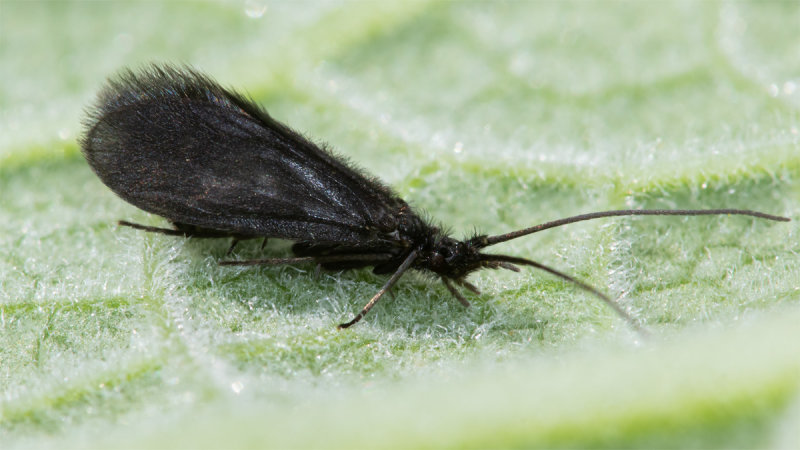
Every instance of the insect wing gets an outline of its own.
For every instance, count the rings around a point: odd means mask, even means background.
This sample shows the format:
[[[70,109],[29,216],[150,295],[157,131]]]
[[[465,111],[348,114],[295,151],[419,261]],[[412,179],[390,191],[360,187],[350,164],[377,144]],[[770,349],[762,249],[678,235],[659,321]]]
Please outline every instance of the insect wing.
[[[373,241],[397,228],[395,212],[406,204],[379,182],[367,177],[274,119],[247,99],[222,88],[211,80],[188,69],[155,67],[141,73],[125,72],[102,92],[96,109],[91,113],[86,136],[82,143],[85,156],[102,181],[121,197],[135,206],[177,222],[244,235],[277,237],[296,240],[340,243]]]

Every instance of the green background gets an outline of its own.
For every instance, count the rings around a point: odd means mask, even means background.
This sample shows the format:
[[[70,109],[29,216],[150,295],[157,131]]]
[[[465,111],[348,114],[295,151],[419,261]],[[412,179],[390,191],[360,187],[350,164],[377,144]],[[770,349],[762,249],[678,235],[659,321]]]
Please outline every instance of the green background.
[[[0,12],[0,447],[218,448],[223,447],[799,447],[800,438],[800,263],[797,220],[800,215],[800,4],[793,2],[511,2],[507,3],[257,2],[2,2]],[[186,62],[251,95],[277,118],[322,141],[389,184],[420,211],[451,228],[457,238],[477,230],[495,234],[578,213],[617,208],[752,208],[793,218],[787,225],[738,217],[609,219],[573,225],[500,245],[495,251],[533,258],[571,274],[607,292],[648,327],[654,337],[644,341],[602,302],[544,273],[481,272],[471,278],[483,291],[465,311],[440,283],[422,274],[408,274],[360,325],[340,333],[334,325],[349,319],[386,280],[365,270],[314,276],[312,267],[251,268],[219,267],[229,243],[182,239],[115,227],[120,218],[164,227],[165,220],[145,214],[115,197],[91,172],[77,148],[83,111],[109,74],[150,62]],[[262,252],[256,242],[245,242],[235,251],[239,258],[289,254],[288,243],[273,241]]]

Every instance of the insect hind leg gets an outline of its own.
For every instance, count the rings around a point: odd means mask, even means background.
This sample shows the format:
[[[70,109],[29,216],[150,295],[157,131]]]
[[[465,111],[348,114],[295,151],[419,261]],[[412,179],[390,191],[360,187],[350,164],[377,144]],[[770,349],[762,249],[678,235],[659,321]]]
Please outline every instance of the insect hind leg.
[[[161,234],[176,236],[186,236],[187,234],[183,231],[176,229],[172,229],[149,226],[131,222],[123,220],[118,221],[118,225],[132,228],[148,232],[160,233]]]
[[[238,243],[243,239],[247,239],[247,237],[216,230],[202,228],[190,225],[174,222],[175,229],[171,229],[144,225],[123,220],[119,220],[117,224],[140,230],[174,236],[178,236],[198,238],[221,238],[230,237],[232,240],[226,254],[230,255]]]
[[[224,231],[204,228],[177,222],[172,222],[176,229],[149,226],[123,220],[119,220],[117,224],[124,226],[148,232],[158,233],[173,236],[178,236],[198,238],[232,238],[233,240],[229,249],[228,253],[230,253],[239,241],[250,237]]]

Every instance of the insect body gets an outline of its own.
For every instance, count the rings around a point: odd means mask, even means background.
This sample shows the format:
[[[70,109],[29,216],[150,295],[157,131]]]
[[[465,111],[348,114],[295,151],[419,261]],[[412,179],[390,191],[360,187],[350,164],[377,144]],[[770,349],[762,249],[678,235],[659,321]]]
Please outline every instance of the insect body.
[[[470,305],[458,288],[479,292],[466,279],[469,274],[483,268],[518,270],[519,265],[533,266],[572,282],[601,298],[635,326],[617,303],[589,285],[538,262],[519,257],[482,253],[484,248],[522,236],[569,223],[603,217],[629,215],[691,215],[736,214],[783,221],[790,219],[746,210],[628,210],[600,212],[567,218],[497,236],[480,235],[464,240],[454,239],[421,218],[391,189],[276,120],[251,101],[191,69],[155,65],[138,72],[125,71],[108,82],[86,120],[86,132],[80,143],[85,157],[99,178],[123,199],[144,210],[164,217],[173,223],[174,229],[151,227],[120,221],[124,225],[149,231],[202,238],[228,237],[238,239],[275,237],[295,241],[292,250],[296,257],[221,262],[226,265],[273,265],[312,262],[332,270],[372,267],[375,273],[393,275],[353,320],[338,326],[344,329],[359,321],[409,268],[434,273],[463,305]]]

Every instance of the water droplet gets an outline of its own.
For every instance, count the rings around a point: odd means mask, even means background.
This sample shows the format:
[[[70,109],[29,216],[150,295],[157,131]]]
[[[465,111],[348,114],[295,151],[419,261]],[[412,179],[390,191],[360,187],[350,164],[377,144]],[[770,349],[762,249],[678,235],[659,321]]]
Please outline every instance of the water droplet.
[[[777,97],[779,90],[777,85],[773,83],[774,84],[770,84],[767,89],[769,95],[773,97]]]
[[[231,388],[234,393],[238,394],[243,390],[244,386],[242,382],[240,381],[236,381],[231,384]]]
[[[782,90],[785,95],[792,95],[796,90],[797,86],[795,82],[793,81],[788,81],[783,84],[783,86]]]
[[[267,9],[267,5],[259,1],[253,0],[247,0],[245,3],[245,13],[248,17],[256,19],[260,18],[266,13]]]
[[[707,189],[707,183],[703,183],[701,186],[702,189]]]
[[[453,151],[457,154],[461,153],[463,150],[463,143],[461,142],[456,142]]]
[[[69,139],[70,135],[71,134],[69,129],[64,128],[64,129],[59,130],[58,135],[61,140],[65,140]]]

